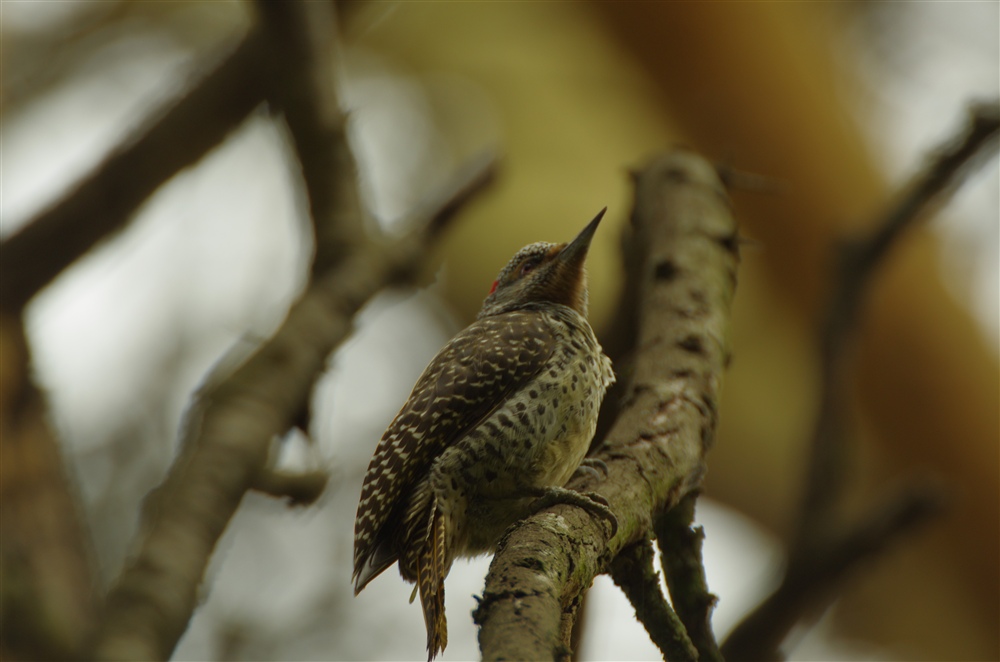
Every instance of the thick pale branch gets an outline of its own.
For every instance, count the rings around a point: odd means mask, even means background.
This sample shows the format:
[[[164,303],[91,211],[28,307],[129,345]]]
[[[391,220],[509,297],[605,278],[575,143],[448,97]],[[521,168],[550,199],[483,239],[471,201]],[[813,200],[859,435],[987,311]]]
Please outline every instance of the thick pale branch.
[[[172,100],[119,145],[94,171],[50,207],[0,244],[0,306],[6,312],[16,312],[69,265],[108,235],[123,228],[140,204],[162,184],[180,170],[195,163],[237,126],[264,97],[260,82],[266,62],[262,54],[262,37],[253,31],[214,71],[203,77],[180,98]]]
[[[584,477],[569,485],[575,489],[597,492],[607,498],[620,523],[619,532],[609,540],[606,525],[579,508],[559,505],[532,517],[512,529],[501,542],[487,578],[483,597],[475,613],[483,659],[541,659],[568,655],[560,629],[562,612],[573,608],[581,593],[623,548],[649,536],[655,514],[669,508],[699,484],[704,471],[704,457],[714,435],[722,373],[729,357],[728,316],[736,279],[738,241],[726,194],[711,165],[693,154],[678,150],[655,159],[637,176],[633,225],[635,253],[626,257],[640,263],[639,314],[634,375],[626,391],[620,415],[596,454],[609,468],[605,480]]]

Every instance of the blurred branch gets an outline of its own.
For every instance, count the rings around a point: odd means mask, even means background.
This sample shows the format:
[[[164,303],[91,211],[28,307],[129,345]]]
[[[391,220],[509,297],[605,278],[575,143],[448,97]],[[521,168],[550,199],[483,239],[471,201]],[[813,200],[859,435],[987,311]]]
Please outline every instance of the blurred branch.
[[[298,155],[309,200],[316,241],[316,253],[312,267],[313,276],[320,274],[352,251],[364,233],[364,215],[353,211],[363,209],[356,183],[357,166],[346,138],[346,121],[340,107],[336,86],[336,23],[332,2],[273,2],[259,0],[255,3],[274,63],[269,94],[282,109]]]
[[[287,499],[290,506],[305,506],[313,504],[322,494],[329,480],[329,475],[325,472],[317,470],[300,473],[293,473],[266,468],[259,471],[250,488],[254,490],[273,497]]]
[[[317,17],[318,3],[259,3],[267,28],[266,41],[275,60],[274,93],[283,109],[301,161],[316,234],[316,253],[311,282],[274,336],[230,374],[213,381],[193,405],[180,452],[163,484],[146,498],[134,558],[123,571],[108,599],[106,614],[93,651],[96,659],[167,659],[188,623],[197,603],[197,591],[215,545],[247,490],[259,487],[287,494],[289,485],[267,467],[269,444],[296,423],[306,406],[315,379],[322,373],[328,355],[350,334],[353,317],[373,294],[414,271],[445,217],[452,218],[457,203],[446,199],[409,235],[394,242],[371,239],[363,232],[363,209],[356,188],[356,168],[333,87],[331,49],[332,17]],[[475,182],[475,189],[490,180],[495,161],[476,162],[472,176],[462,172],[460,192],[464,201],[472,194],[467,183]]]
[[[781,659],[779,649],[789,632],[800,622],[819,612],[836,597],[844,582],[860,563],[878,554],[897,539],[941,512],[944,504],[940,492],[923,485],[914,485],[890,498],[873,510],[849,532],[824,548],[815,550],[807,556],[791,559],[779,587],[734,628],[721,647],[724,658],[733,662],[744,660],[764,661]]]
[[[0,110],[6,118],[22,113],[32,113],[31,106],[69,82],[104,76],[115,70],[107,66],[107,59],[126,60],[122,52],[139,52],[134,42],[154,42],[153,51],[173,50],[177,53],[198,54],[236,40],[244,30],[243,12],[239,6],[206,8],[204,3],[153,3],[108,0],[103,2],[73,3],[72,9],[52,21],[19,23],[13,20],[5,23],[3,34],[4,78],[0,93]],[[21,3],[23,8],[11,9],[10,3],[4,3],[5,21],[11,12],[30,11],[30,3]],[[139,56],[151,53],[143,48]]]
[[[181,98],[173,100],[151,116],[107,157],[104,162],[54,204],[0,244],[0,309],[15,314],[41,289],[100,240],[125,226],[137,207],[165,181],[182,169],[196,162],[237,126],[263,98],[260,81],[265,62],[262,56],[261,36],[254,31],[209,74],[202,76]]]
[[[728,164],[723,163],[716,166],[717,172],[721,180],[728,191],[746,191],[773,195],[785,193],[789,188],[789,181],[757,173],[738,169]]]
[[[0,658],[7,660],[75,660],[97,617],[96,580],[88,534],[80,516],[79,496],[68,478],[59,443],[50,425],[44,397],[31,381],[29,347],[20,318],[0,313],[0,492]]]
[[[621,588],[632,604],[638,620],[642,623],[654,644],[659,648],[665,660],[673,662],[693,662],[699,659],[698,652],[690,640],[683,624],[665,598],[660,587],[659,578],[653,567],[654,554],[651,542],[647,539],[622,550],[610,564],[610,574],[615,584]]]
[[[66,477],[57,441],[47,422],[43,398],[29,379],[27,346],[23,338],[19,311],[33,296],[99,240],[124,226],[139,204],[174,173],[196,161],[235,127],[263,97],[256,81],[261,67],[259,39],[251,34],[219,66],[178,99],[172,100],[129,136],[82,182],[0,245],[0,306],[3,312],[4,375],[3,448],[2,550],[3,574],[7,580],[3,594],[3,644],[0,656],[27,659],[76,659],[96,620],[96,600],[88,543],[78,514],[78,499]],[[123,5],[96,17],[99,24],[114,18]],[[5,89],[4,106],[12,100]]]
[[[403,223],[404,227],[420,228],[428,240],[437,238],[448,226],[456,214],[476,195],[495,179],[499,157],[493,149],[487,149],[473,155],[458,173],[438,191],[427,197]]]
[[[566,658],[563,617],[579,603],[579,596],[623,549],[650,536],[654,514],[669,508],[700,483],[704,470],[704,456],[713,439],[722,374],[729,355],[728,333],[729,308],[735,286],[738,251],[735,226],[722,185],[709,163],[689,152],[677,150],[654,159],[637,177],[633,217],[634,249],[625,259],[640,265],[638,337],[634,372],[616,422],[595,455],[608,465],[605,479],[584,476],[569,483],[573,489],[596,492],[607,499],[619,522],[619,531],[609,540],[606,525],[581,509],[561,504],[531,517],[511,529],[501,541],[487,577],[483,596],[474,614],[484,660]]]
[[[788,567],[780,587],[734,629],[722,648],[726,658],[762,660],[779,658],[778,649],[793,626],[803,618],[823,608],[833,597],[837,582],[859,562],[883,550],[901,534],[917,527],[942,510],[943,494],[925,485],[912,486],[873,508],[864,520],[842,534],[833,514],[841,495],[844,476],[844,424],[847,409],[846,388],[849,352],[864,295],[874,272],[905,231],[923,217],[926,209],[963,181],[976,157],[995,147],[1000,129],[1000,103],[975,106],[969,126],[939,149],[931,165],[913,180],[868,236],[842,243],[838,257],[835,287],[821,334],[822,397],[812,442],[803,506],[798,521],[796,537],[790,549]]]
[[[857,319],[866,288],[875,270],[904,232],[925,216],[927,209],[961,182],[972,166],[977,155],[984,155],[987,148],[995,149],[1000,128],[1000,106],[993,104],[974,107],[970,125],[940,148],[931,166],[915,177],[897,201],[874,226],[869,236],[843,241],[837,256],[835,289],[821,334],[821,371],[822,389],[820,407],[812,442],[803,508],[798,523],[796,547],[803,548],[823,539],[823,532],[827,531],[832,509],[839,498],[844,474],[843,441],[843,423],[846,419],[846,381],[848,362],[845,358],[857,329]]]
[[[323,372],[327,355],[349,335],[353,316],[367,300],[385,286],[399,281],[401,274],[414,273],[414,264],[424,258],[428,243],[435,235],[426,229],[441,226],[440,216],[453,217],[454,205],[448,200],[419,228],[392,244],[369,241],[312,283],[296,303],[275,335],[229,376],[210,388],[194,405],[198,413],[165,482],[147,497],[136,545],[137,552],[118,579],[108,599],[104,622],[93,654],[97,659],[160,660],[168,658],[197,605],[197,590],[214,547],[247,490],[259,485],[272,439],[287,432],[306,403],[314,381]],[[476,162],[476,176],[461,172],[460,181],[487,184],[496,163]],[[467,200],[473,191],[460,188]]]
[[[709,592],[702,559],[702,544],[705,536],[702,527],[692,527],[698,493],[691,492],[674,508],[656,518],[654,527],[661,554],[661,560],[673,604],[681,621],[697,652],[696,658],[702,662],[723,662],[711,625],[711,615],[718,598]]]
[[[18,66],[4,67],[4,85],[0,88],[0,111],[6,114],[20,109],[77,73],[80,63],[86,60],[113,37],[113,28],[119,25],[135,4],[122,1],[88,3],[79,7],[72,19],[44,29],[11,29],[4,27],[4,57],[10,62],[17,62]]]

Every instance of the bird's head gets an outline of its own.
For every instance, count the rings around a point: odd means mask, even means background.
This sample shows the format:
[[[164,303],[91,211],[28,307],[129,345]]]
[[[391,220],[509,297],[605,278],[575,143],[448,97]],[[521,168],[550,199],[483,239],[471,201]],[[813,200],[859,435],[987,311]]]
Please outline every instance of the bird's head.
[[[515,310],[529,303],[544,302],[566,305],[586,317],[588,305],[586,278],[584,264],[591,241],[605,212],[605,207],[570,243],[558,244],[540,242],[528,245],[517,252],[499,274],[477,317],[481,318]]]

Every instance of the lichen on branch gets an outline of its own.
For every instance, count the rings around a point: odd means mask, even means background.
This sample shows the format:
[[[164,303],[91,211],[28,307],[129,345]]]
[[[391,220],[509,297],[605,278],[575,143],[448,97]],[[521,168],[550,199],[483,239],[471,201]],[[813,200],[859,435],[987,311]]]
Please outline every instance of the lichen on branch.
[[[501,542],[487,577],[485,589],[475,614],[483,659],[564,659],[570,656],[570,631],[582,595],[597,574],[605,571],[621,550],[650,536],[655,515],[676,505],[683,496],[699,486],[716,427],[722,375],[729,358],[729,310],[735,287],[740,244],[726,193],[712,165],[687,150],[675,150],[657,157],[635,175],[635,202],[625,262],[636,268],[635,291],[624,296],[635,303],[636,322],[631,374],[617,417],[595,455],[608,465],[607,477],[582,476],[569,484],[573,489],[596,492],[607,499],[621,526],[610,540],[604,523],[578,508],[562,505],[550,508],[513,527]]]

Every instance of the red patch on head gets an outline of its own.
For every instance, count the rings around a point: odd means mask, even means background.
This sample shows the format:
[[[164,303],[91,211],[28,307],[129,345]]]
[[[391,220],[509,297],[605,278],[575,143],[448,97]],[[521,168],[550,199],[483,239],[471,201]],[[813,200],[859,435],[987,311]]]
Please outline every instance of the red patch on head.
[[[496,290],[498,286],[498,282],[496,279],[492,284],[491,288],[489,292],[490,295],[494,293]]]

